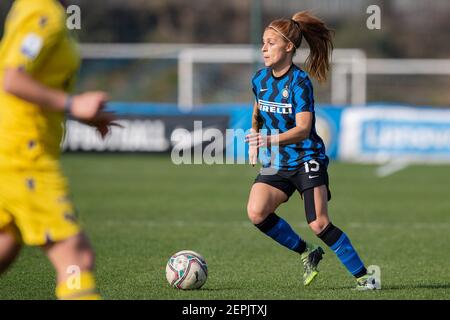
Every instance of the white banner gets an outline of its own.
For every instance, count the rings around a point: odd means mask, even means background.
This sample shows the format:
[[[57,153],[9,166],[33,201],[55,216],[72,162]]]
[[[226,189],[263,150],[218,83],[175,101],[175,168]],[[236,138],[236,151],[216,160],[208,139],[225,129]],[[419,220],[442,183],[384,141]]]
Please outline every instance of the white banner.
[[[407,162],[450,162],[450,110],[444,110],[404,107],[368,107],[348,108],[343,111],[341,121],[341,130],[339,140],[339,159],[347,161],[370,163],[383,163],[392,161]]]

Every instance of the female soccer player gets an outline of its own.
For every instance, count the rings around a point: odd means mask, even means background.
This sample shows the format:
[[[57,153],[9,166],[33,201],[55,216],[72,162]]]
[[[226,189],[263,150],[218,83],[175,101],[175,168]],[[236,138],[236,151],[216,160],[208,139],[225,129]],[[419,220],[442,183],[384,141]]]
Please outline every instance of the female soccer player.
[[[56,297],[60,299],[99,299],[93,274],[94,264],[94,252],[85,234],[81,231],[70,199],[66,181],[61,171],[59,161],[64,119],[67,115],[96,127],[102,135],[106,134],[114,118],[112,114],[102,111],[108,96],[102,92],[90,92],[73,96],[67,94],[72,88],[80,60],[74,42],[67,34],[65,8],[57,0],[16,0],[13,5],[6,21],[4,36],[0,45],[0,230],[0,273],[6,270],[18,255],[22,244],[41,247],[57,271]]]
[[[275,213],[276,209],[292,195],[295,190],[299,191],[303,198],[307,222],[315,234],[332,249],[349,272],[356,278],[357,288],[361,290],[374,289],[374,283],[346,234],[330,222],[327,209],[327,203],[331,198],[327,168],[329,160],[325,153],[324,143],[316,132],[313,90],[308,74],[293,63],[293,58],[304,37],[311,51],[305,65],[307,72],[320,81],[324,81],[329,67],[329,61],[333,47],[331,32],[322,21],[308,12],[303,11],[295,14],[292,19],[280,19],[272,21],[264,31],[262,52],[266,68],[259,70],[252,79],[252,84],[255,100],[251,133],[246,138],[250,144],[249,153],[251,165],[257,163],[258,147],[266,147],[271,160],[264,165],[250,191],[247,209],[249,218],[256,227],[282,245],[300,254],[304,267],[304,285],[309,285],[318,273],[318,265],[324,252],[321,247],[311,243],[307,243],[291,228],[289,224]],[[260,129],[269,130],[268,134],[263,134]],[[274,133],[270,130],[278,130],[278,134]]]

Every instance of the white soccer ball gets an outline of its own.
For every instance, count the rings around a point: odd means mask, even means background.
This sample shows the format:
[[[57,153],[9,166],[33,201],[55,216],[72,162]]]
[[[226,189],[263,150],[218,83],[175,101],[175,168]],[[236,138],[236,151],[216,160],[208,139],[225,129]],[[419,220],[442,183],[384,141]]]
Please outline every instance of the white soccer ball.
[[[176,288],[185,290],[194,289],[198,289],[206,283],[208,273],[206,261],[201,255],[193,251],[187,250],[183,250],[172,255],[166,265],[166,278],[170,285]]]

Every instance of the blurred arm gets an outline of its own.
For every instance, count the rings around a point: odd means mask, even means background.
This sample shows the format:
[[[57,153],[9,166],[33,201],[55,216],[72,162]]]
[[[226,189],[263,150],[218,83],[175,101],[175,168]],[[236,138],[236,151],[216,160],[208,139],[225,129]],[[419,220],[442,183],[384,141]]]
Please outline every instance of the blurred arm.
[[[47,87],[41,84],[24,71],[18,68],[8,68],[5,72],[3,83],[3,87],[4,91],[21,99],[34,104],[41,106],[41,108],[54,111],[64,111],[64,107],[67,100],[68,96],[65,92]]]
[[[111,114],[102,112],[104,105],[108,99],[106,92],[88,92],[74,96],[72,101],[68,101],[69,95],[63,91],[50,88],[41,84],[24,71],[17,68],[10,68],[6,70],[3,81],[4,91],[26,101],[37,105],[46,110],[58,111],[63,112],[65,111],[71,114],[75,119],[86,122],[93,125],[102,124],[108,124],[115,119]]]

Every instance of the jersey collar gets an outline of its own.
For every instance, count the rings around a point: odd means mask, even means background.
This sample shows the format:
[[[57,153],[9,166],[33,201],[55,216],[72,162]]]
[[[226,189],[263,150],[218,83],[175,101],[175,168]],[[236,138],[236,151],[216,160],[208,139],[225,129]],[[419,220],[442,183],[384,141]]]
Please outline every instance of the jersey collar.
[[[283,75],[276,77],[273,73],[273,71],[271,67],[270,69],[271,75],[274,79],[279,80],[283,78],[291,72],[294,66],[293,62],[290,67]]]

